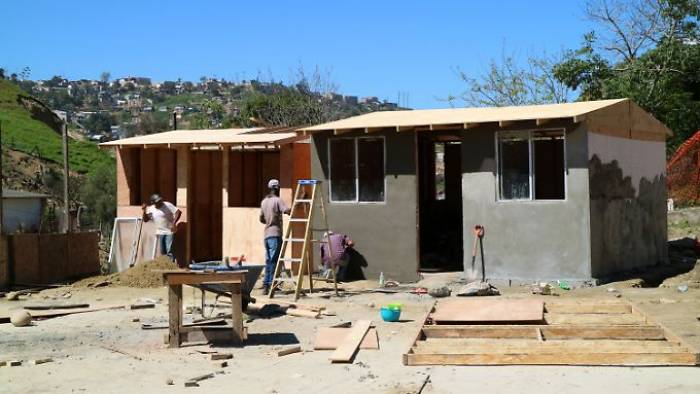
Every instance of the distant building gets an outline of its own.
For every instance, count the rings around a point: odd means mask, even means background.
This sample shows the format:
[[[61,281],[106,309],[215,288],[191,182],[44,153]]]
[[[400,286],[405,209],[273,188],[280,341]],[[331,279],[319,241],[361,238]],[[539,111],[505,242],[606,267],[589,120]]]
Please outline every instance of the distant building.
[[[367,96],[369,97],[365,97],[361,98],[359,102],[362,104],[380,104],[378,97],[374,96]]]
[[[37,232],[41,223],[41,219],[46,200],[50,196],[43,194],[3,189],[3,203],[2,228],[3,232],[9,234],[17,232]]]
[[[349,105],[357,105],[358,103],[358,97],[356,96],[344,96],[344,102]]]
[[[68,111],[58,110],[52,110],[53,113],[60,119],[65,123],[69,122],[70,118],[70,114]]]

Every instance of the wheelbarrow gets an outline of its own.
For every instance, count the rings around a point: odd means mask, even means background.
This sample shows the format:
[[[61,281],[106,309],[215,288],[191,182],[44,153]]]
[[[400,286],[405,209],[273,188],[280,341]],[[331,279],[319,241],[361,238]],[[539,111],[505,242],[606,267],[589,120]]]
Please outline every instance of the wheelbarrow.
[[[193,271],[229,271],[246,270],[245,281],[241,289],[242,301],[242,311],[246,310],[249,303],[257,301],[251,295],[253,288],[265,266],[264,264],[226,265],[218,261],[210,261],[208,262],[193,263],[189,265],[189,269]],[[216,294],[216,301],[220,297],[226,297],[231,298],[230,292],[226,290],[226,285],[208,284],[202,284],[193,286],[203,291],[209,291]],[[202,312],[204,312],[204,292],[202,295]]]

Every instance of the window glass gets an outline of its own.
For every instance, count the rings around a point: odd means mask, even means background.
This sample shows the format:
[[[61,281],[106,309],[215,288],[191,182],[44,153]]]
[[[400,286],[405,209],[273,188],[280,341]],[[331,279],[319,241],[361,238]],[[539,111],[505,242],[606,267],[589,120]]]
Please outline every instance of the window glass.
[[[535,180],[535,199],[565,199],[565,174],[564,151],[564,135],[560,132],[537,132],[533,134],[533,145]]]
[[[527,134],[525,138],[513,136],[507,136],[500,138],[499,152],[500,174],[500,193],[501,199],[507,200],[516,199],[530,199],[530,191],[529,144]]]
[[[330,177],[331,201],[356,201],[356,188],[355,141],[351,139],[332,139],[330,142]]]
[[[370,202],[384,201],[384,152],[383,139],[379,138],[357,138],[358,160],[358,171],[359,201]]]

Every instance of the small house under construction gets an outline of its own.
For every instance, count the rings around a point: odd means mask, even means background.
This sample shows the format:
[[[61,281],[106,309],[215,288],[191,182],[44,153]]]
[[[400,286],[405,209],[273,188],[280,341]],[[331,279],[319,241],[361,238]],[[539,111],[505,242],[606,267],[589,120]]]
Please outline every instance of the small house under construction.
[[[368,277],[378,277],[381,271],[389,279],[411,280],[421,271],[464,271],[468,277],[480,277],[480,264],[472,265],[473,227],[478,224],[485,226],[484,248],[486,278],[521,281],[563,279],[582,282],[666,260],[666,212],[665,141],[671,130],[628,99],[545,105],[492,108],[471,108],[375,112],[302,129],[311,139],[311,176],[326,182],[326,208],[331,229],[352,236]]]
[[[100,144],[116,149],[117,167],[117,217],[141,217],[141,205],[147,202],[152,193],[158,192],[182,211],[182,217],[177,229],[174,246],[176,258],[181,265],[187,262],[214,260],[245,254],[248,261],[264,264],[263,231],[258,219],[260,202],[267,192],[267,181],[272,177],[280,180],[281,197],[291,204],[292,188],[297,179],[310,177],[309,144],[291,129],[275,128],[252,128],[246,129],[196,130],[178,130],[124,139]],[[136,262],[148,259],[154,244],[152,232],[141,232]]]

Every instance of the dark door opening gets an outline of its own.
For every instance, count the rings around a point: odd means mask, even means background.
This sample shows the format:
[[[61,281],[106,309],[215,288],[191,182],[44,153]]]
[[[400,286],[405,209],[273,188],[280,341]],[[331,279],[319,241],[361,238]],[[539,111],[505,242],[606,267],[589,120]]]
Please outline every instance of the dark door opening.
[[[461,271],[463,267],[462,206],[461,172],[461,144],[459,136],[418,136],[419,194],[419,271]]]
[[[193,151],[190,157],[190,169],[188,191],[189,204],[187,213],[190,229],[190,259],[198,262],[205,261],[220,260],[222,256],[223,207],[222,200],[222,156],[220,151]]]

